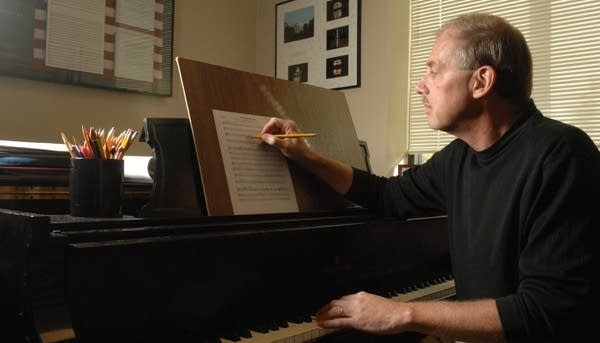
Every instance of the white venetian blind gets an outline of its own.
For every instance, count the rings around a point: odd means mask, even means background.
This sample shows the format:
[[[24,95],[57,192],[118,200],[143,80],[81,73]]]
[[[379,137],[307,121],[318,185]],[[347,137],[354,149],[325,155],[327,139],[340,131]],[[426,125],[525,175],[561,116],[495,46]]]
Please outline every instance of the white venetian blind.
[[[428,126],[420,96],[414,92],[414,87],[425,71],[425,64],[434,40],[434,35],[442,23],[461,14],[472,12],[485,12],[501,16],[522,32],[528,43],[533,59],[533,85],[532,98],[544,115],[576,126],[582,129],[600,146],[600,58],[598,54],[600,50],[600,1],[592,0],[586,1],[508,0],[475,1],[427,0],[411,0],[411,33],[410,74],[411,92],[409,100],[409,153],[425,153],[437,151],[450,142],[454,137],[443,132],[431,130]]]

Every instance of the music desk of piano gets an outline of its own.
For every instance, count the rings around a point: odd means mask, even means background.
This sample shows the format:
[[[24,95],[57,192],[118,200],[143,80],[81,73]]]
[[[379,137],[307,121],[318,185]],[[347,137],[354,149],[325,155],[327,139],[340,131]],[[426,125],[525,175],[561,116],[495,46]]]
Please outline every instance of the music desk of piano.
[[[140,210],[143,216],[126,215],[121,218],[77,218],[64,214],[34,213],[0,208],[0,342],[299,342],[319,340],[325,342],[374,342],[383,339],[349,331],[328,332],[316,327],[311,317],[320,306],[337,297],[362,290],[401,301],[450,298],[454,290],[450,272],[446,221],[444,217],[417,219],[402,222],[394,219],[376,218],[370,212],[358,208],[332,212],[229,216],[206,216],[186,200],[177,199],[166,202],[160,194],[153,194],[150,207]],[[175,171],[156,170],[161,178],[179,182],[186,178],[164,175]],[[193,161],[193,156],[180,156],[181,160]],[[178,201],[182,201],[182,212],[177,213]],[[169,128],[170,135],[182,136]]]

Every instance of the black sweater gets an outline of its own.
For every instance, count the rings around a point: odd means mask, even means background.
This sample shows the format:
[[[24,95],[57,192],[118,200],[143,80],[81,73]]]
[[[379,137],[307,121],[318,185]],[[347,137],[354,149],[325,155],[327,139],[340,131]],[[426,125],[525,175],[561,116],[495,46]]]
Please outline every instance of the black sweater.
[[[457,138],[422,166],[410,169],[402,177],[382,178],[355,169],[353,183],[347,195],[349,199],[381,213],[402,218],[438,214],[448,214],[450,249],[458,299],[494,298],[508,341],[565,341],[587,333],[584,329],[590,330],[591,310],[598,305],[598,254],[594,251],[600,248],[597,232],[600,228],[600,170],[600,153],[588,136],[579,129],[542,116],[533,103],[517,118],[507,133],[491,147],[480,153]]]

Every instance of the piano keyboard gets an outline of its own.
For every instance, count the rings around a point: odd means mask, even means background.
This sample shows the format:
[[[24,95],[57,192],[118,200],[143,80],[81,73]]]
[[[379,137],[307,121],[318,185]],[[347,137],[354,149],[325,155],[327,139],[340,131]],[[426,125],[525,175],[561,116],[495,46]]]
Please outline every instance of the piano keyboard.
[[[250,331],[252,337],[248,338],[242,338],[236,341],[220,338],[221,343],[297,343],[312,342],[322,337],[338,331],[338,329],[324,329],[319,327],[316,323],[313,316],[312,321],[301,323],[287,323],[289,327],[281,327],[276,330],[265,333]],[[440,300],[452,297],[455,293],[454,280],[445,281],[420,288],[412,288],[412,290],[390,297],[388,299],[398,302],[420,301],[433,300]]]

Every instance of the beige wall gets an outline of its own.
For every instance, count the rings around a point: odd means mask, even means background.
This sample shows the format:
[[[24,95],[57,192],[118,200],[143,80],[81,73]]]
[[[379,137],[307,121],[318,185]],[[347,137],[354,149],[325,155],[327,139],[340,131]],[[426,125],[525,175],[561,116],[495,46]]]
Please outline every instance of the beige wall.
[[[361,18],[361,87],[344,90],[359,138],[368,142],[373,170],[379,174],[391,175],[393,168],[406,150],[406,102],[408,63],[408,44],[409,0],[363,0]],[[256,72],[268,75],[274,75],[275,54],[274,50],[275,34],[275,6],[283,0],[260,0],[258,5],[257,22],[257,39]]]
[[[81,125],[103,127],[116,125],[117,129],[140,128],[145,116],[186,117],[186,112],[178,75],[174,65],[173,84],[173,97],[159,97],[6,77],[0,77],[0,139],[60,142],[59,133],[62,130],[71,135],[79,135]],[[368,141],[374,171],[380,174],[389,174],[406,147],[405,125],[408,21],[408,0],[363,0],[361,21],[361,87],[343,91],[346,95],[359,138]],[[173,54],[247,71],[268,75],[274,75],[275,5],[282,0],[176,0],[175,5],[174,48]],[[149,154],[150,150],[145,143],[135,143],[130,150],[131,154]]]
[[[59,132],[62,130],[71,135],[81,136],[81,125],[108,128],[115,125],[117,129],[133,128],[137,129],[141,128],[143,118],[149,116],[182,117],[186,116],[185,104],[183,99],[178,75],[174,66],[173,97],[161,97],[90,88],[6,77],[0,77],[0,139],[54,142],[61,142]],[[256,20],[255,16],[257,0],[177,0],[175,4],[174,45],[173,56],[179,55],[211,63],[216,63],[252,72],[255,67],[255,42]],[[150,150],[145,143],[138,142],[131,147],[130,154],[150,154]]]

